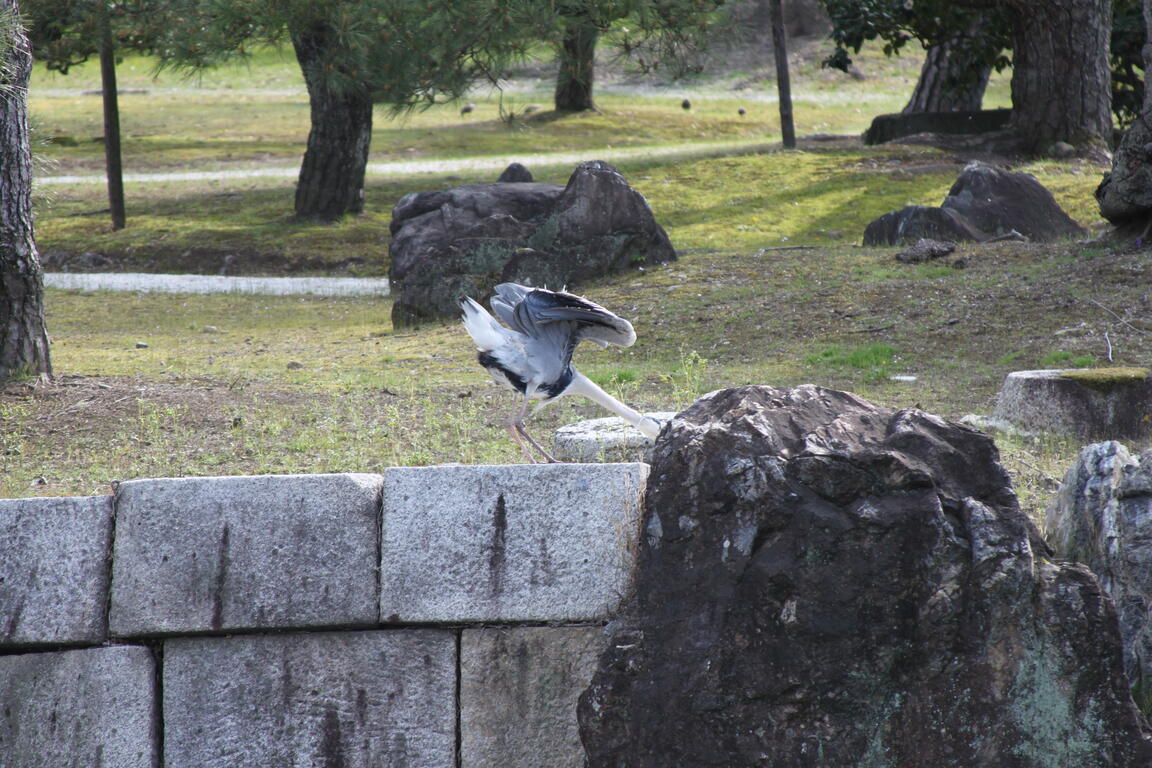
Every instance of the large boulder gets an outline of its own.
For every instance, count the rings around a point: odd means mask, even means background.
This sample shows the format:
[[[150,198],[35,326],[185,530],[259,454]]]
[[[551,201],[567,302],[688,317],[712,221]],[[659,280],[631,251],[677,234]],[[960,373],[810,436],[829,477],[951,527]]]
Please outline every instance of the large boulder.
[[[1098,576],[1117,608],[1123,642],[1125,670],[1136,699],[1145,709],[1152,705],[1152,450],[1133,457],[1124,445],[1113,440],[1087,445],[1064,476],[1058,494],[1046,511],[1046,528],[1048,539],[1060,556],[1084,563]]]
[[[1062,238],[1083,236],[1086,232],[1062,210],[1049,191],[1030,174],[1006,171],[980,162],[974,162],[967,165],[954,184],[940,207],[911,206],[876,219],[867,226],[864,236],[864,245],[896,245],[913,243],[920,238],[961,241],[983,241],[1015,232],[1031,241],[1048,242]]]
[[[915,410],[891,411],[846,393],[802,385],[792,390],[750,386],[711,393],[678,416],[657,442],[646,500],[634,594],[609,632],[609,644],[578,712],[590,768],[690,766],[1015,766],[1152,766],[1152,740],[1124,681],[1116,614],[1093,575],[1081,566],[1052,563],[1049,549],[1023,513],[990,437]]]
[[[497,283],[509,281],[558,289],[633,266],[675,261],[675,250],[642,195],[631,188],[621,174],[608,163],[593,161],[578,165],[566,186],[521,180],[459,186],[447,190],[410,194],[399,201],[393,210],[390,277],[394,294],[393,323],[402,326],[459,315],[458,298],[465,294],[483,302]],[[527,171],[510,172],[502,178],[525,179]]]

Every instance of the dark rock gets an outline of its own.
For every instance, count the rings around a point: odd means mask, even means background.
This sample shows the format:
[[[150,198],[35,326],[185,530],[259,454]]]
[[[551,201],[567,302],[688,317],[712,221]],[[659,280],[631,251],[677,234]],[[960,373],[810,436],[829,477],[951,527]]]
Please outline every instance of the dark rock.
[[[390,276],[394,295],[393,322],[399,327],[427,320],[457,317],[459,295],[469,295],[483,302],[497,283],[509,281],[560,288],[633,266],[674,261],[677,255],[642,195],[631,189],[619,172],[609,164],[594,160],[577,166],[566,186],[525,181],[461,186],[446,190],[411,194],[400,200],[393,210]]]
[[[517,162],[513,162],[505,169],[497,180],[499,183],[529,183],[534,181],[532,174],[525,166]]]
[[[983,241],[988,235],[974,228],[971,223],[947,209],[922,206],[908,206],[902,209],[884,215],[867,224],[862,243],[867,246],[900,245],[918,242],[923,239],[957,241]]]
[[[1083,236],[1086,232],[1062,210],[1051,194],[1030,174],[1010,172],[974,161],[963,170],[939,208],[912,206],[882,216],[867,225],[864,236],[864,245],[896,245],[912,243],[921,238],[942,239],[958,241],[985,241],[1017,233],[1031,241],[1048,242],[1061,238]]]
[[[1125,671],[1137,702],[1147,711],[1152,705],[1152,571],[1148,568],[1152,560],[1152,450],[1135,457],[1119,442],[1107,441],[1086,446],[1064,477],[1056,497],[1046,512],[1046,528],[1049,540],[1059,555],[1085,564],[1100,578],[1104,589],[1116,605],[1123,644]]]
[[[949,112],[920,112],[878,115],[873,120],[869,128],[863,135],[864,144],[873,145],[920,133],[975,134],[1000,130],[1006,127],[1011,116],[1011,109]]]
[[[678,416],[657,442],[645,504],[645,522],[634,592],[622,616],[609,629],[609,645],[578,711],[590,768],[690,766],[938,766],[942,767],[1152,766],[1152,740],[1124,682],[1115,610],[1088,569],[1049,562],[1050,551],[1023,514],[990,437],[918,411],[881,409],[847,393],[806,386],[789,390],[750,386],[712,393]]]
[[[959,215],[973,224],[975,228],[994,236],[1009,233],[1014,230],[1035,242],[1047,242],[1066,237],[1082,237],[1087,233],[1062,210],[1050,192],[1039,183],[1032,174],[1008,171],[975,161],[967,166],[953,185],[941,206]]]
[[[944,257],[954,252],[957,244],[950,242],[943,242],[926,238],[922,238],[913,245],[897,253],[894,258],[903,263],[918,263]]]

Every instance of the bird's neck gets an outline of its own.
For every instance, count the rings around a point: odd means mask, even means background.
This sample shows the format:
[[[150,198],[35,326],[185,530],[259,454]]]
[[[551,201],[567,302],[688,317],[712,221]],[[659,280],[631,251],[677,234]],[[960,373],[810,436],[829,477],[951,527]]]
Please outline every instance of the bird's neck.
[[[621,417],[631,425],[636,426],[644,419],[643,415],[609,394],[594,382],[578,371],[574,371],[573,378],[568,390],[569,393],[580,394],[585,396]]]

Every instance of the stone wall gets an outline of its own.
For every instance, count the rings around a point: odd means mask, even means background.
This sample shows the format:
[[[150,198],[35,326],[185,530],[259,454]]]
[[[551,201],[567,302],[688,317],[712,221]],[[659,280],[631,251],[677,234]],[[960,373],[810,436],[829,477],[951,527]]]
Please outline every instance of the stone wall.
[[[387,469],[382,475],[353,474],[134,480],[120,484],[115,496],[0,500],[0,764],[5,768],[88,766],[191,768],[316,766],[421,768],[583,766],[575,714],[576,697],[586,687],[601,646],[601,628],[629,590],[647,467],[646,463],[490,467],[456,466]]]

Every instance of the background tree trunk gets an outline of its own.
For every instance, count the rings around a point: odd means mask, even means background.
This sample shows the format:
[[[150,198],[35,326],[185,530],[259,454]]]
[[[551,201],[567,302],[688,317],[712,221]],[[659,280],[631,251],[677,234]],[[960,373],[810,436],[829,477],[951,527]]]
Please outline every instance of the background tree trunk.
[[[952,86],[959,78],[957,68],[960,63],[953,54],[954,45],[950,40],[928,48],[916,86],[909,101],[902,111],[902,113],[976,111],[981,109],[983,97],[991,74],[991,67],[985,67],[979,79],[970,85],[958,88]]]
[[[372,129],[372,97],[363,84],[351,77],[339,77],[326,69],[326,53],[335,42],[335,33],[326,26],[291,34],[295,52],[306,82],[310,101],[311,125],[295,195],[295,213],[298,218],[333,221],[347,214],[359,214],[364,208],[364,180]]]
[[[28,41],[18,20],[18,4],[16,0],[0,0],[0,14],[8,15],[7,24],[0,22],[0,58],[7,60],[9,76],[0,75],[0,384],[17,375],[33,375],[46,380],[51,374],[49,347],[43,312],[43,279],[34,237],[31,204],[31,157],[28,136],[26,90],[32,64]]]
[[[794,148],[796,145],[787,54],[787,39],[782,0],[770,0],[771,23],[781,122],[782,143],[785,148]]]
[[[1105,175],[1095,194],[1102,216],[1119,227],[1142,229],[1141,240],[1147,241],[1149,227],[1152,227],[1152,154],[1148,151],[1152,143],[1152,84],[1149,80],[1152,69],[1152,0],[1143,0],[1142,7],[1146,30],[1146,42],[1142,51],[1145,64],[1145,85],[1142,112],[1124,134],[1114,156],[1111,172]]]
[[[113,231],[123,229],[126,224],[126,213],[123,182],[118,96],[116,77],[115,51],[108,8],[104,7],[100,10],[104,15],[99,57],[101,73],[107,186]]]
[[[1023,139],[1025,151],[1044,153],[1054,142],[1065,141],[1079,147],[1108,148],[1112,128],[1110,74],[1108,57],[1112,17],[1110,0],[1013,0],[1013,74],[1011,84],[1013,111],[1010,127]]]
[[[596,109],[593,96],[595,50],[599,32],[588,20],[577,16],[571,16],[568,21],[566,34],[559,50],[559,68],[553,106],[558,111],[584,111]]]

